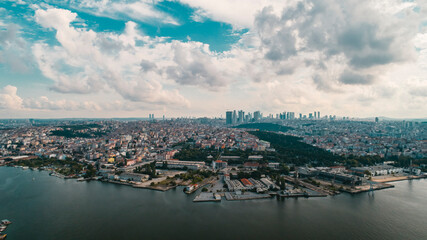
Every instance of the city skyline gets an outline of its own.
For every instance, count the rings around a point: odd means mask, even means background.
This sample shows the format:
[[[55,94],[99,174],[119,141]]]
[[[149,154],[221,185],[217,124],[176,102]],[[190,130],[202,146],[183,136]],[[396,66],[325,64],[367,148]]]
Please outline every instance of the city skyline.
[[[427,175],[427,0],[64,0],[0,0],[0,239],[149,239],[282,239],[427,239],[426,217]]]
[[[214,3],[189,0],[171,1],[64,1],[7,0],[0,3],[0,118],[87,118],[146,117],[152,114],[159,117],[219,117],[228,109],[244,109],[276,114],[290,108],[294,113],[308,113],[314,110],[334,115],[355,117],[426,118],[427,80],[427,3],[420,1],[340,1],[334,0],[312,1],[222,1]],[[229,9],[242,9],[243,14]]]

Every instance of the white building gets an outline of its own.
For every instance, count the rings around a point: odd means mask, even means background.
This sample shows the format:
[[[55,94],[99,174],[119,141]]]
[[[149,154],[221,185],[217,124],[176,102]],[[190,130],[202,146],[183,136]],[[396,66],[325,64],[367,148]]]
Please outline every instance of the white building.
[[[182,169],[186,168],[189,169],[196,170],[200,169],[205,166],[205,162],[195,161],[188,161],[170,160],[162,160],[164,161],[160,161],[156,162],[156,167],[162,167],[166,166],[167,168],[174,169]]]

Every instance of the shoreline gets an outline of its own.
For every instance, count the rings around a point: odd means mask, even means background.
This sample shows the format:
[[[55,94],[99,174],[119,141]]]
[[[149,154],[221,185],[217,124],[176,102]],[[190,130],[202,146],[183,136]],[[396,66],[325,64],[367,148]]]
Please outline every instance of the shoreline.
[[[143,183],[127,182],[117,181],[106,179],[101,179],[91,178],[87,179],[79,180],[75,177],[62,176],[58,173],[53,171],[53,175],[51,169],[24,169],[20,166],[16,166],[0,165],[0,167],[5,167],[18,168],[22,170],[29,170],[33,171],[38,170],[39,173],[43,171],[50,172],[49,175],[50,176],[58,177],[62,179],[75,179],[78,181],[99,181],[103,183],[110,183],[114,184],[127,186],[135,188],[139,188],[157,191],[164,192],[175,189],[179,186],[186,186],[178,184],[174,186],[156,186],[144,185]],[[420,176],[408,176],[392,177],[376,180],[371,180],[376,183],[373,189],[344,189],[340,190],[341,193],[356,194],[387,189],[396,187],[393,185],[388,183],[392,182],[396,182],[408,180],[413,180],[426,179],[427,177],[425,174]],[[330,196],[324,191],[320,191],[317,187],[315,191],[319,194],[301,194],[291,195],[279,194],[278,196],[281,198],[298,198],[302,197],[306,198],[315,197],[325,197]],[[259,195],[261,196],[248,196],[232,197],[227,198],[228,193],[233,196],[230,191],[225,193],[226,200],[232,201],[236,201],[261,199],[272,198],[272,196],[267,197]],[[203,183],[196,188],[189,192],[182,191],[188,195],[195,192],[200,189],[207,185],[212,184],[213,179],[207,179],[207,181]],[[205,202],[200,200],[194,202]],[[304,183],[311,187],[311,184]],[[308,188],[313,191],[315,190]],[[332,196],[336,194],[331,195]]]
[[[423,179],[427,178],[427,176],[423,175],[419,175],[421,176],[402,176],[390,177],[382,179],[371,180],[372,182],[381,183],[398,182],[398,181],[413,180]]]

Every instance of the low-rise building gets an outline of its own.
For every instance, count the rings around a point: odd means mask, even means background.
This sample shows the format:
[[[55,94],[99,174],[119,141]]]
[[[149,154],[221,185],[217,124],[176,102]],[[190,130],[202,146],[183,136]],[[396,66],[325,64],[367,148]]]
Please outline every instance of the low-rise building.
[[[226,168],[228,164],[227,163],[227,162],[220,160],[215,160],[217,161],[213,161],[212,164],[213,169],[216,170],[222,169]]]
[[[164,167],[172,169],[187,169],[196,170],[200,169],[205,166],[205,162],[195,161],[188,161],[170,160],[165,160],[161,161],[157,161],[156,164],[157,167]]]
[[[127,172],[119,175],[120,180],[130,181],[141,182],[145,181],[149,179],[149,175],[136,173],[127,173]]]

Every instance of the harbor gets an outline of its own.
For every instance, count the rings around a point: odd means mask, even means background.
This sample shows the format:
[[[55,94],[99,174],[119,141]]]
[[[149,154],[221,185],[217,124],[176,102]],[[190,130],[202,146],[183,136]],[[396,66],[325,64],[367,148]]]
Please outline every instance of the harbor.
[[[162,192],[94,181],[90,183],[58,179],[48,175],[48,172],[31,171],[14,168],[0,168],[0,184],[2,195],[0,202],[1,219],[7,218],[13,222],[3,234],[7,234],[8,239],[24,240],[29,239],[55,240],[94,239],[132,239],[143,236],[148,239],[184,239],[186,236],[177,236],[177,232],[190,226],[200,229],[223,224],[231,227],[217,228],[217,235],[205,239],[216,239],[218,235],[228,235],[227,239],[254,239],[250,237],[279,239],[285,235],[290,239],[297,239],[302,236],[309,239],[324,239],[339,238],[348,227],[359,226],[359,230],[347,239],[375,239],[379,231],[386,238],[391,240],[406,239],[420,239],[427,234],[423,225],[427,213],[423,206],[426,195],[426,180],[394,182],[395,188],[375,192],[375,198],[368,193],[352,194],[344,193],[333,197],[293,198],[286,198],[282,201],[275,198],[273,193],[271,198],[237,201],[227,201],[224,192],[218,192],[222,197],[221,202],[193,202],[200,189],[191,195],[183,194],[183,186],[178,186],[176,190]],[[122,219],[124,224],[121,231],[114,228],[116,222],[112,223],[110,219]],[[261,219],[266,222],[266,226],[260,226],[258,221],[253,219]],[[404,226],[409,233],[402,234],[399,226]],[[169,231],[163,231],[165,224],[171,226]],[[402,202],[408,203],[408,207],[402,207]],[[87,213],[92,213],[92,217],[86,218]],[[305,226],[303,231],[298,229],[301,225]],[[354,211],[354,206],[358,206],[358,211]],[[142,221],[148,224],[138,224]]]

